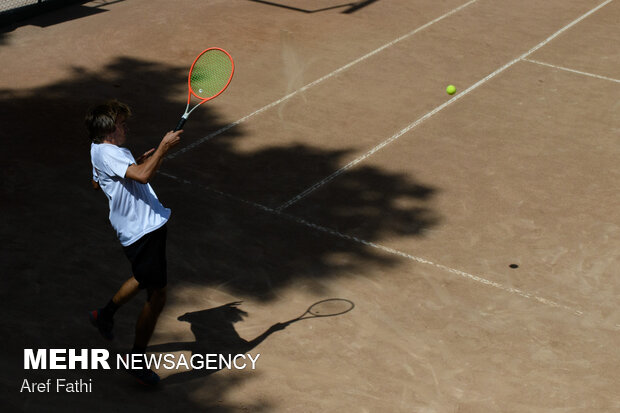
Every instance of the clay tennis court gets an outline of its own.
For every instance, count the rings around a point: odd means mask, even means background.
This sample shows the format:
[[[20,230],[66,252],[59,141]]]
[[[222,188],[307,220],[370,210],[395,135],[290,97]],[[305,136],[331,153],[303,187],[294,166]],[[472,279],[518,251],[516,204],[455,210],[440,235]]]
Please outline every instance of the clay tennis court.
[[[620,412],[619,282],[620,218],[620,2],[611,0],[375,0],[227,0],[125,0],[77,4],[21,21],[0,34],[0,129],[3,137],[1,189],[2,208],[2,394],[3,411],[422,412]],[[114,97],[133,107],[128,146],[136,156],[157,145],[165,132],[174,128],[186,104],[188,67],[201,49],[222,46],[235,58],[235,76],[226,92],[193,112],[181,140],[152,183],[162,203],[172,209],[168,239],[169,298],[148,351],[192,354],[237,351],[260,354],[255,369],[183,372],[158,370],[163,379],[157,389],[143,388],[125,373],[113,370],[23,370],[24,348],[107,348],[114,352],[130,347],[142,296],[118,311],[113,345],[104,341],[88,322],[87,312],[105,301],[129,275],[129,265],[109,223],[106,198],[90,187],[91,167],[83,116],[89,105]],[[310,304],[328,298],[344,298],[356,304],[346,315],[298,321],[279,331],[270,327],[303,314]],[[42,381],[59,378],[92,380],[92,393],[20,393],[23,380]],[[226,304],[241,301],[242,314]],[[458,89],[454,95],[445,94],[450,83]]]

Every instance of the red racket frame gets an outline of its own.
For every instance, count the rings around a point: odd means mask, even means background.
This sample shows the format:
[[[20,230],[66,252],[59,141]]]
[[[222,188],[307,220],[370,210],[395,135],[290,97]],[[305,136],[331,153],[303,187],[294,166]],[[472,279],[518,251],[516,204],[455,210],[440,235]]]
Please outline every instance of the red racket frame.
[[[202,51],[195,59],[192,64],[189,71],[188,78],[188,91],[189,89],[188,98],[188,106],[191,99],[191,95],[194,95],[197,99],[201,100],[201,104],[218,96],[227,88],[231,81],[233,77],[235,69],[234,61],[231,55],[225,50],[221,48],[216,47],[212,47]],[[225,86],[215,95],[206,99],[199,96],[194,92],[191,86],[191,75],[194,67],[196,63],[203,54],[212,50],[218,50],[226,54],[230,60],[232,66],[231,73],[227,82]]]
[[[231,55],[224,49],[216,47],[212,47],[204,50],[195,58],[190,68],[188,76],[188,94],[187,105],[185,111],[174,130],[175,131],[180,130],[185,123],[190,113],[200,105],[220,95],[224,91],[226,90],[233,77],[235,69],[234,61]],[[199,58],[205,53],[212,50],[217,50],[226,54],[230,60],[231,64],[231,72],[228,80],[225,86],[215,95],[207,98],[203,98],[197,95],[193,90],[191,86],[191,76],[195,65]],[[192,95],[201,101],[190,110],[189,109]]]

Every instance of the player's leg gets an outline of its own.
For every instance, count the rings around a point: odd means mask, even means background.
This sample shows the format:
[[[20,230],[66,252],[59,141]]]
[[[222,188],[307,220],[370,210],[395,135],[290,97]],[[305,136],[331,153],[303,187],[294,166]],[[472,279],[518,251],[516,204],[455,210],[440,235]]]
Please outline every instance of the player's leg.
[[[163,288],[149,289],[147,302],[144,305],[136,323],[134,346],[132,352],[144,353],[155,328],[159,316],[164,308],[166,300],[166,287]]]
[[[136,354],[146,354],[146,348],[154,330],[159,316],[165,304],[166,298],[166,287],[159,288],[147,289],[148,295],[147,300],[143,307],[136,324],[134,345],[132,349],[131,353]],[[143,367],[126,370],[141,383],[147,385],[156,385],[160,380],[159,374],[148,368],[144,366]]]
[[[126,280],[121,287],[114,296],[111,301],[113,306],[115,305],[117,308],[121,306],[130,300],[139,292],[140,288],[139,282],[133,276]]]
[[[89,315],[92,324],[97,327],[103,337],[109,340],[113,340],[113,317],[117,310],[137,294],[139,290],[139,282],[132,276],[126,281],[125,281],[117,292],[107,304],[105,307],[96,310],[92,310]]]
[[[133,352],[137,352],[144,353],[153,332],[159,316],[166,302],[167,269],[166,250],[167,228],[164,226],[159,229],[149,234],[149,241],[145,246],[142,259],[144,263],[143,268],[145,273],[140,277],[136,277],[140,282],[141,287],[147,289],[147,300],[139,316],[136,326],[136,334]]]
[[[166,253],[166,242],[167,234],[166,225],[148,234],[141,240],[143,244],[136,259],[132,260],[134,271],[141,288],[147,290],[147,300],[143,307],[136,324],[134,345],[131,353],[144,354],[166,301],[167,270]],[[160,379],[156,372],[144,367],[127,371],[143,384],[152,385],[157,383]]]

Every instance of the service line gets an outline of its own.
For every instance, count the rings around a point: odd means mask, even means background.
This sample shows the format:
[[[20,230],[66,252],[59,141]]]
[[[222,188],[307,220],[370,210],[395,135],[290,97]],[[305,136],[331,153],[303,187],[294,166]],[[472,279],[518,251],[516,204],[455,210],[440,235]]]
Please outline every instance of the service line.
[[[523,59],[524,61],[535,64],[549,67],[564,71],[570,72],[595,78],[599,79],[604,80],[620,83],[620,79],[616,79],[599,75],[568,68],[539,61],[531,59]]]
[[[495,77],[517,63],[523,60],[561,34],[614,0],[607,0],[562,28],[520,56],[506,64],[468,88],[424,115],[404,128],[363,155],[350,162],[327,177],[313,185],[277,208],[277,210],[281,211],[289,207],[307,196],[319,188],[323,186],[349,169],[368,158],[386,146],[393,142],[431,117]]]

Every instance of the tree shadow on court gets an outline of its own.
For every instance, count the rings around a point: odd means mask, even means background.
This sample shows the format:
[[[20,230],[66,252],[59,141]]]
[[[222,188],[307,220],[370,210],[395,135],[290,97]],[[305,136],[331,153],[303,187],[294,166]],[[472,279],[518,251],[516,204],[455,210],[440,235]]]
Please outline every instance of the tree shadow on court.
[[[107,301],[129,274],[130,268],[107,218],[109,210],[104,194],[91,190],[90,144],[87,140],[82,120],[87,106],[112,97],[127,102],[135,112],[130,124],[130,148],[137,156],[157,144],[165,132],[175,126],[185,106],[186,68],[120,56],[96,72],[76,66],[69,78],[31,89],[0,89],[0,129],[3,135],[0,184],[1,211],[0,234],[4,242],[0,254],[5,282],[0,297],[7,310],[0,320],[1,331],[10,339],[4,354],[7,378],[25,375],[20,359],[24,348],[101,348],[97,333],[87,324],[86,311]],[[353,149],[331,150],[306,144],[264,147],[254,150],[239,150],[237,145],[247,136],[242,123],[187,153],[164,163],[163,171],[193,183],[189,184],[159,174],[152,183],[162,202],[174,211],[169,226],[168,256],[171,290],[178,282],[191,282],[199,289],[215,288],[243,299],[274,300],[289,287],[311,291],[322,298],[329,292],[328,279],[351,277],[375,264],[387,272],[402,259],[369,246],[391,236],[419,237],[440,221],[431,204],[437,190],[405,174],[389,173],[371,165],[351,169],[308,198],[278,213],[277,207],[302,190],[332,174],[351,158]],[[156,398],[149,392],[135,398],[135,389],[126,390],[105,372],[96,371],[91,376],[114,404],[119,394],[133,399],[129,406],[158,406],[165,397],[181,407],[227,412],[234,408],[216,402],[243,379],[209,375],[210,394],[197,401],[189,397],[191,389],[162,389]],[[186,145],[235,121],[206,104],[193,113],[182,140]],[[61,395],[41,395],[31,406],[63,406]],[[127,311],[116,323],[120,330],[132,330],[135,319]],[[250,407],[252,411],[269,410],[270,406],[260,403]],[[78,395],[74,400],[88,404],[90,395]],[[33,372],[34,377],[45,378],[45,372]],[[10,402],[23,408],[24,399]],[[235,93],[233,84],[226,93]]]
[[[162,169],[181,179],[160,179],[158,188],[171,194],[169,205],[181,219],[170,222],[176,229],[170,232],[170,247],[176,257],[177,272],[184,274],[184,278],[199,284],[209,284],[233,293],[265,300],[275,299],[282,289],[289,286],[310,289],[319,295],[326,293],[325,281],[343,274],[353,274],[366,268],[371,262],[388,268],[399,263],[399,258],[368,245],[397,237],[421,238],[427,230],[439,222],[439,217],[430,206],[437,189],[422,184],[405,174],[387,172],[371,166],[352,168],[300,201],[282,209],[296,195],[335,172],[355,155],[346,150],[327,150],[306,145],[295,145],[260,149],[247,153],[235,150],[236,137],[220,136],[171,161]]]

